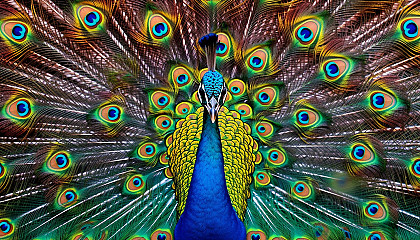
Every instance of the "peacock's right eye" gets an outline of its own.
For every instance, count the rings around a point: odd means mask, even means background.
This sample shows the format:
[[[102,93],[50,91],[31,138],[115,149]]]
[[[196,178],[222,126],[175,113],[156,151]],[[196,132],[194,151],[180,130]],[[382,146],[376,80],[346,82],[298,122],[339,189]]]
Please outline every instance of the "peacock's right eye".
[[[29,32],[29,28],[24,22],[18,21],[7,21],[3,23],[1,27],[1,31],[6,38],[16,43],[21,43],[25,41]]]

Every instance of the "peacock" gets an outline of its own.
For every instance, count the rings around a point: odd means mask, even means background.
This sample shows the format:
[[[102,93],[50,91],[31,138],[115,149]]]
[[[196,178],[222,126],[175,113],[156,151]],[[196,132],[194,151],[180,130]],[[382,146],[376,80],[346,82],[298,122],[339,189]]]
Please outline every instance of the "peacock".
[[[0,6],[0,239],[9,240],[319,240],[414,240],[420,238],[420,2],[415,0],[63,0],[1,0]]]

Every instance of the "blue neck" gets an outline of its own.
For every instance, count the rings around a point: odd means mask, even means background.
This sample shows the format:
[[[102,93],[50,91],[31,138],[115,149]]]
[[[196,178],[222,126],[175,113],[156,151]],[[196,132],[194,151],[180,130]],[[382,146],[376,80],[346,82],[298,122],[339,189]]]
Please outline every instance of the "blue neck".
[[[204,114],[202,135],[198,148],[196,161],[184,211],[177,224],[175,230],[175,239],[180,240],[201,239],[199,240],[214,239],[231,239],[240,240],[245,239],[246,235],[244,224],[238,217],[232,205],[227,189],[224,170],[224,165],[220,135],[217,122],[212,123],[206,110]]]

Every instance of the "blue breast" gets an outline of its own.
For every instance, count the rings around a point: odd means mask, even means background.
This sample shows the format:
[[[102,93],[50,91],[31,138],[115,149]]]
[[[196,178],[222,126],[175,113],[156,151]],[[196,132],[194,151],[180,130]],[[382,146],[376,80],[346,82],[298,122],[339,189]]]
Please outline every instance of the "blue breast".
[[[186,203],[185,209],[178,222],[175,229],[175,239],[180,240],[185,240],[196,239],[205,240],[209,239],[240,240],[246,238],[246,231],[243,223],[238,217],[231,203],[226,184],[224,169],[223,157],[219,131],[217,123],[213,123],[205,112],[203,130],[197,153],[197,157],[190,186]]]

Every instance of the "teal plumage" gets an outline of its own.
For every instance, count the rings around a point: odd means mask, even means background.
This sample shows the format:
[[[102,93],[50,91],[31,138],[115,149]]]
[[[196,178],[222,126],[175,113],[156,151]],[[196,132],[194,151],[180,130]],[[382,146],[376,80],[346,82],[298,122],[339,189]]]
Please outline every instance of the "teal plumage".
[[[419,108],[420,1],[365,1],[305,1],[236,0],[216,1],[188,0],[152,1],[148,0],[50,1],[9,0],[0,3],[0,239],[39,240],[62,239],[83,240],[106,239],[148,240],[197,239],[299,240],[356,239],[367,240],[420,239],[420,190]]]

